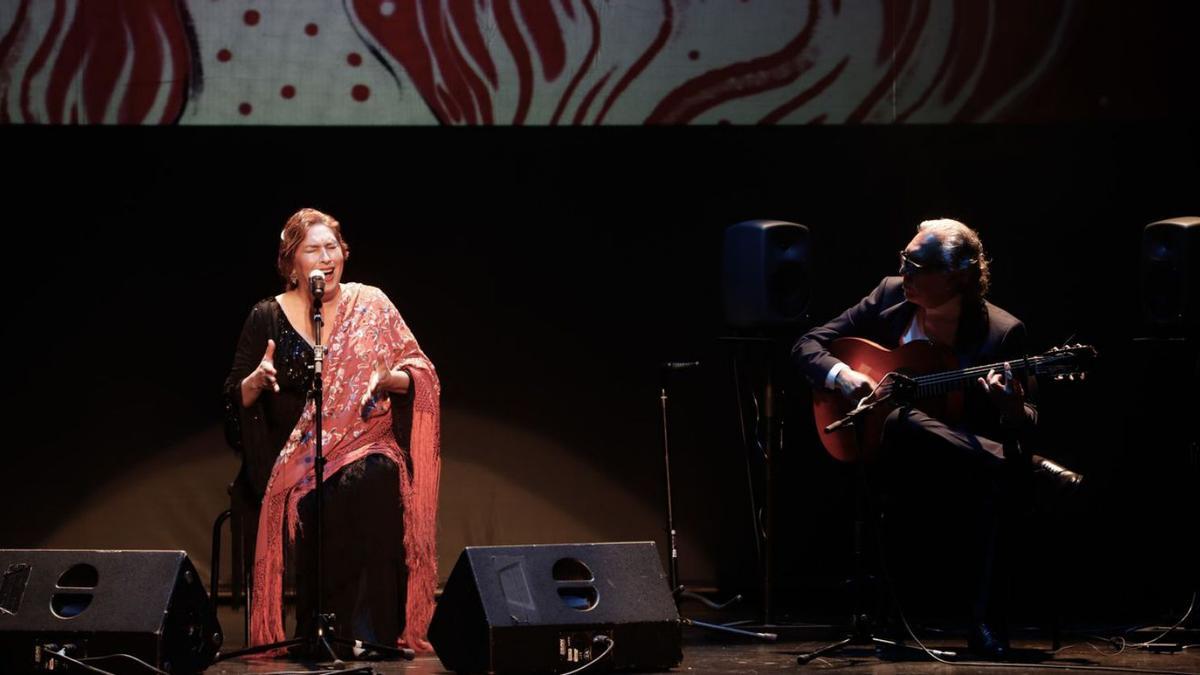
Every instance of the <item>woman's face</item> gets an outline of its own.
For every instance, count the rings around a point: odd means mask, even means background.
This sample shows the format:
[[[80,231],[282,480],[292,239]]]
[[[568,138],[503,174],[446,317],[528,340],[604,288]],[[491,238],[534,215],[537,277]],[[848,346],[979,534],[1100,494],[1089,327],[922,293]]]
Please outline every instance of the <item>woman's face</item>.
[[[336,235],[331,228],[323,224],[311,225],[307,230],[305,238],[296,250],[293,263],[293,271],[297,280],[303,289],[308,289],[308,279],[313,270],[321,270],[325,275],[325,296],[330,299],[336,292],[344,267],[345,257]]]

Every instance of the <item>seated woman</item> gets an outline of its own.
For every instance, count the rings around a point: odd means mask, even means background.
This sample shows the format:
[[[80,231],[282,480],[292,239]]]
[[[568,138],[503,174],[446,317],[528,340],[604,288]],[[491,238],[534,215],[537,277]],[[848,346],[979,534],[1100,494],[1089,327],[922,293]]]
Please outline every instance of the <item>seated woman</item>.
[[[302,209],[290,217],[281,234],[276,266],[285,283],[285,292],[257,303],[246,318],[225,387],[227,439],[243,455],[242,479],[262,502],[255,545],[250,630],[251,646],[285,640],[282,602],[286,551],[297,583],[297,637],[313,635],[315,588],[314,400],[311,396],[315,338],[310,312],[315,300],[308,279],[318,270],[325,275],[320,344],[324,347],[322,440],[324,458],[322,612],[334,614],[337,636],[430,651],[425,635],[432,614],[437,573],[435,531],[440,469],[439,382],[434,368],[388,297],[376,287],[342,281],[349,250],[336,219],[313,209]]]

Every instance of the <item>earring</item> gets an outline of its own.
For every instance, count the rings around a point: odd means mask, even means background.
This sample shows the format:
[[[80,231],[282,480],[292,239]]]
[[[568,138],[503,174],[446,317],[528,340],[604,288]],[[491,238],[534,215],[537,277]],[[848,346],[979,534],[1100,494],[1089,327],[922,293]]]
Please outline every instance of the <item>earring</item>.
[[[298,284],[298,280],[296,275],[292,274],[289,278],[289,283],[294,286]]]

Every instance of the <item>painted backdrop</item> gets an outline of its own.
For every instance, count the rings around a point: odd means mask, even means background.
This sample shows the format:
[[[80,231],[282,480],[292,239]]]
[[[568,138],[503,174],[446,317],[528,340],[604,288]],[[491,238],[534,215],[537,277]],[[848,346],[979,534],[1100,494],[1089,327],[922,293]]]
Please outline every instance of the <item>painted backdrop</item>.
[[[110,124],[497,124],[502,125],[891,123],[987,122],[1012,118],[1030,91],[1052,71],[1071,32],[1074,3],[1023,0],[392,0],[21,0],[0,5],[0,122]]]

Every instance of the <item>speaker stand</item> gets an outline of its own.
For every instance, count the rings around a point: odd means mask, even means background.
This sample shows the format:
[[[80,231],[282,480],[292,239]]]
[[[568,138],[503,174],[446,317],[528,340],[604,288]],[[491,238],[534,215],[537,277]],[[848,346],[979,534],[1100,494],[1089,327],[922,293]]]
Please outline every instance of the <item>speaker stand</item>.
[[[758,557],[762,598],[761,612],[755,619],[728,624],[745,630],[770,634],[787,639],[801,639],[826,638],[830,633],[831,626],[816,624],[803,624],[777,621],[775,604],[775,524],[774,520],[775,476],[774,461],[783,447],[783,409],[784,393],[778,378],[781,347],[794,341],[784,335],[769,334],[765,335],[721,336],[718,340],[731,345],[734,387],[745,456],[752,526]],[[756,354],[760,357],[754,359],[756,365],[761,363],[762,381],[762,435],[760,435],[757,417],[749,435],[743,417],[743,380],[749,378],[739,365],[747,356]],[[752,461],[756,456],[762,459],[762,505],[758,506],[756,481]],[[759,411],[757,395],[754,410]]]

